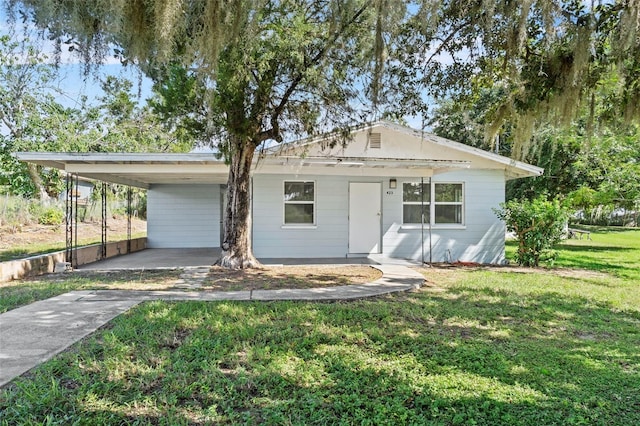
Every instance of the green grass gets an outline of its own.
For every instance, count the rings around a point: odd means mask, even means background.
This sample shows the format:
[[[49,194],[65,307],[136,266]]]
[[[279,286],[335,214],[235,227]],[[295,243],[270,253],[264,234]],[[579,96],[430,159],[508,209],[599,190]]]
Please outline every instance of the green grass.
[[[371,300],[340,303],[149,302],[113,320],[109,326],[31,372],[0,395],[0,424],[12,424],[301,424],[566,425],[640,425],[640,260],[637,230],[619,233],[593,235],[594,241],[570,241],[562,251],[572,259],[561,258],[556,265],[566,267],[589,266],[593,271],[571,274],[564,270],[522,272],[460,268],[424,269],[430,283],[420,291]]]
[[[607,227],[592,227],[582,226],[579,228],[591,231],[591,241],[586,238],[566,240],[555,249],[560,253],[558,258],[551,267],[576,268],[606,272],[617,276],[640,281],[640,229],[635,229]],[[517,241],[508,241],[506,248],[507,257],[513,259],[517,246]]]
[[[104,289],[124,286],[133,289],[141,289],[146,285],[164,282],[172,282],[178,279],[182,270],[144,270],[142,271],[118,271],[114,273],[107,273],[81,274],[77,273],[69,274],[58,274],[50,275],[6,283],[0,283],[0,313],[41,300],[56,296],[70,291],[79,290]]]
[[[27,245],[13,247],[10,249],[0,251],[0,262],[15,260],[65,250],[65,242],[41,242],[37,243],[31,243]],[[98,244],[102,241],[98,238],[83,238],[78,242],[78,246],[84,246]],[[110,241],[118,241],[126,239],[126,234],[118,234],[109,237]],[[146,231],[132,234],[132,239],[140,238],[146,236]]]

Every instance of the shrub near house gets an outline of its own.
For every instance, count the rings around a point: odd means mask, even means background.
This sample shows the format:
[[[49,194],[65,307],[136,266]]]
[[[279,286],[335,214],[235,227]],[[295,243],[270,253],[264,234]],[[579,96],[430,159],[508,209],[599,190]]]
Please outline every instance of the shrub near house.
[[[516,253],[516,261],[522,266],[538,266],[541,259],[554,260],[558,254],[552,250],[553,246],[561,241],[564,231],[564,225],[568,218],[568,212],[558,200],[547,200],[546,196],[541,196],[533,200],[512,200],[501,204],[501,209],[495,209],[496,215],[506,223],[507,231],[515,233],[518,240],[518,249]]]

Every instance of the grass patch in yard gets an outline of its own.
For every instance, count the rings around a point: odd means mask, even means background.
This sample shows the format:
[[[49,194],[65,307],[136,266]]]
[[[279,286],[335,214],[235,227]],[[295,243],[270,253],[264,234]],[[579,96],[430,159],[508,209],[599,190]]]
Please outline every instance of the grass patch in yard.
[[[640,281],[640,229],[619,228],[614,230],[610,228],[596,227],[584,227],[580,228],[591,231],[591,240],[585,239],[568,239],[555,248],[560,253],[553,265],[546,265],[550,267],[575,268],[606,272],[617,276]],[[513,255],[517,249],[517,241],[508,241],[506,249],[507,258],[513,259]]]
[[[6,282],[0,282],[0,313],[41,300],[56,296],[74,290],[115,289],[150,290],[172,287],[181,274],[182,270],[144,270],[140,271],[94,272],[79,272],[56,274],[51,274],[19,280]]]
[[[640,425],[640,280],[636,279],[640,253],[635,241],[621,239],[619,244],[595,235],[592,244],[622,248],[612,254],[586,248],[559,269],[467,268],[421,268],[429,283],[419,291],[374,299],[339,303],[267,302],[149,302],[132,309],[101,330],[15,382],[0,394],[0,424],[261,424],[326,425],[330,424],[537,425]],[[574,270],[578,263],[594,266],[592,271]],[[607,261],[597,260],[603,252]],[[624,250],[632,259],[619,255]]]
[[[101,331],[20,380],[2,396],[0,404],[5,424],[51,422],[89,424],[344,424],[469,424],[504,425],[582,424],[627,425],[640,423],[640,354],[640,315],[637,310],[623,311],[577,296],[558,297],[555,286],[548,292],[512,292],[495,287],[493,277],[476,278],[472,272],[454,271],[453,284],[405,295],[350,303],[241,303],[225,302],[147,303],[114,320],[109,329]]]

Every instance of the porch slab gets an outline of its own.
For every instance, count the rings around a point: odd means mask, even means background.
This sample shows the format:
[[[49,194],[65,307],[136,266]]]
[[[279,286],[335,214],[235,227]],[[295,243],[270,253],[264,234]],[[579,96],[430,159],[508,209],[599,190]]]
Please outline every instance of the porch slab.
[[[135,270],[146,269],[174,269],[188,267],[203,267],[213,265],[220,256],[221,248],[152,248],[125,255],[119,256],[80,266],[76,269],[83,271]],[[259,258],[259,261],[265,265],[392,265],[415,266],[421,264],[413,260],[389,258],[381,255],[373,254],[366,257],[300,258]]]
[[[94,271],[123,270],[158,269],[173,269],[185,267],[211,266],[219,257],[221,252],[221,248],[163,248],[161,249],[147,249],[126,255],[119,256],[80,266],[77,270]]]

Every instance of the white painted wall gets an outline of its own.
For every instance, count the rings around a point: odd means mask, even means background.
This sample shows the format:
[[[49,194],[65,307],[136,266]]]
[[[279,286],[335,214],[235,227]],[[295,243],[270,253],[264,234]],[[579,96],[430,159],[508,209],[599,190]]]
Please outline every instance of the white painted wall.
[[[262,258],[345,257],[349,252],[349,182],[381,182],[382,202],[382,253],[390,257],[420,260],[422,249],[420,228],[402,225],[402,183],[412,179],[398,177],[398,189],[388,189],[389,178],[306,175],[258,175],[253,180],[253,243],[255,256]],[[445,261],[449,252],[452,260],[470,261],[484,263],[500,263],[504,258],[504,226],[491,210],[504,200],[504,172],[496,170],[458,170],[433,176],[433,182],[465,182],[464,227],[435,227],[432,231],[432,258],[435,263]],[[155,185],[148,192],[148,246],[152,248],[175,247],[219,247],[220,221],[220,185]],[[316,225],[307,227],[284,227],[283,180],[312,180],[316,182]],[[429,261],[429,232],[425,229],[425,259]]]
[[[460,170],[433,176],[433,182],[464,182],[464,208],[465,227],[459,228],[455,226],[435,225],[432,234],[431,258],[435,262],[447,261],[448,253],[453,261],[465,261],[483,263],[501,263],[504,258],[504,244],[505,230],[504,225],[495,215],[492,208],[497,208],[504,199],[505,178],[503,172],[498,170]],[[421,231],[418,227],[402,226],[402,183],[411,180],[398,179],[398,188],[393,195],[384,194],[383,199],[384,210],[383,241],[383,251],[387,256],[420,260],[422,256]],[[427,226],[424,233],[425,243],[424,248],[425,260],[429,262],[429,234]]]
[[[420,229],[402,226],[402,182],[409,179],[398,178],[398,187],[394,191],[388,188],[389,178],[303,175],[296,177],[289,175],[259,175],[254,178],[253,246],[255,255],[260,258],[299,257],[345,257],[348,252],[348,218],[349,182],[382,182],[382,251],[385,256],[420,260],[422,250]],[[465,182],[465,228],[435,228],[432,232],[432,258],[434,262],[444,261],[449,249],[452,260],[471,261],[482,263],[500,263],[504,257],[504,226],[491,210],[504,200],[504,172],[497,170],[459,170],[434,176],[434,182]],[[316,181],[316,225],[312,227],[287,227],[283,225],[283,181],[295,179]],[[425,229],[425,258],[429,260],[429,248],[428,231]]]
[[[348,251],[348,179],[340,176],[321,176],[307,175],[298,177],[290,175],[260,175],[254,178],[253,191],[253,240],[254,254],[258,257],[268,258],[291,257],[344,257]],[[312,180],[316,182],[315,190],[316,198],[316,225],[312,227],[284,227],[283,180]]]
[[[219,185],[173,185],[154,185],[148,190],[147,209],[147,244],[149,248],[173,248],[218,247],[220,238],[220,192]]]

